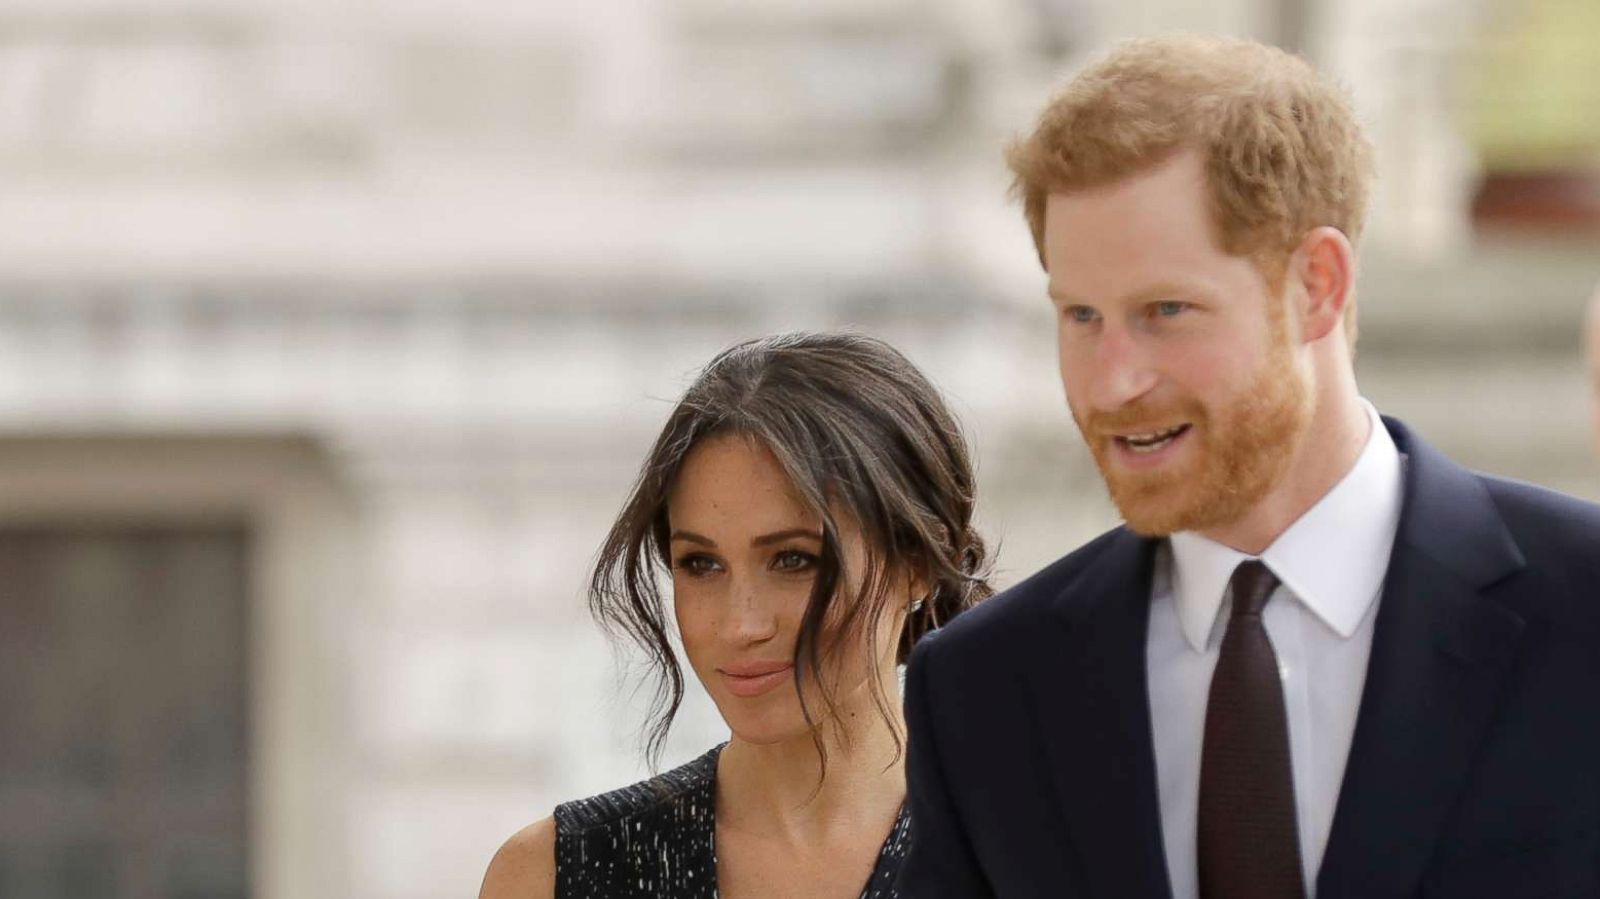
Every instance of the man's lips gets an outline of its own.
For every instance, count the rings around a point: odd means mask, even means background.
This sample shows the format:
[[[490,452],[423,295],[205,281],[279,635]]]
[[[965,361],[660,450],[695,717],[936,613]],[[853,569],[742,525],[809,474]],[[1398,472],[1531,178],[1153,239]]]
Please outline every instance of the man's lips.
[[[1134,454],[1152,454],[1158,452],[1182,436],[1190,430],[1190,425],[1185,422],[1175,425],[1122,432],[1111,436],[1118,446]]]
[[[1142,426],[1111,431],[1103,429],[1100,433],[1109,463],[1118,470],[1129,473],[1152,472],[1163,468],[1188,451],[1188,445],[1197,438],[1190,423],[1154,427]]]
[[[792,681],[792,662],[740,662],[717,668],[731,694],[746,698],[762,695],[780,685]]]

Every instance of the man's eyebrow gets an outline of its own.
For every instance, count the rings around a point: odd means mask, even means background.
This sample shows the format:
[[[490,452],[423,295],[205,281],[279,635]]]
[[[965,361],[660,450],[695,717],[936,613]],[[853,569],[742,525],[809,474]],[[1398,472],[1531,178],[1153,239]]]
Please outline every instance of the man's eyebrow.
[[[1047,295],[1052,302],[1061,305],[1080,305],[1079,301],[1074,297],[1052,285],[1047,288]]]
[[[1193,284],[1174,281],[1167,281],[1154,284],[1134,292],[1127,297],[1127,301],[1135,303],[1192,296],[1200,292],[1200,288]]]
[[[1201,292],[1198,286],[1175,281],[1162,281],[1139,289],[1122,298],[1122,302],[1136,303],[1177,296],[1188,296]],[[1047,289],[1047,294],[1053,302],[1062,305],[1088,305],[1084,301],[1053,286]]]

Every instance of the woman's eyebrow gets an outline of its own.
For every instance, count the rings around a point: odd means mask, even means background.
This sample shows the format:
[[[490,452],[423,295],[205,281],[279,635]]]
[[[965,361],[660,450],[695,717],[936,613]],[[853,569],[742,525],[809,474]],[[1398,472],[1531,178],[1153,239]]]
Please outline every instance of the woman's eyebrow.
[[[797,537],[809,538],[818,542],[822,542],[822,534],[818,531],[802,528],[794,528],[770,533],[756,537],[751,542],[751,546],[764,546]]]
[[[676,530],[670,533],[669,541],[683,540],[713,548],[716,545],[714,541],[704,536],[694,532],[683,530]]]

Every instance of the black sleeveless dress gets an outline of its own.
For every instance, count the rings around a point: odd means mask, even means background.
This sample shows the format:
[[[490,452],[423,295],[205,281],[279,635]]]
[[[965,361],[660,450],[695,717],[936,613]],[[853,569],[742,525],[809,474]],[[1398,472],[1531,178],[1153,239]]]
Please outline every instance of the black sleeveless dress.
[[[644,782],[592,798],[558,805],[554,814],[556,826],[556,899],[714,899],[718,896],[715,849],[714,788],[720,745],[692,762]],[[878,861],[859,899],[899,899],[894,884],[911,842],[911,820],[903,807],[879,852]]]

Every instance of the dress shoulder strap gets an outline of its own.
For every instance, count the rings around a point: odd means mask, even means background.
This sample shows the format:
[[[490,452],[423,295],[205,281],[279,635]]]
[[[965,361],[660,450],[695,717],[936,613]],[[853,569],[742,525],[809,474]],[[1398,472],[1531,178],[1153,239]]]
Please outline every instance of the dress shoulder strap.
[[[642,782],[590,798],[562,804],[556,807],[556,899],[624,899],[628,897],[670,897],[674,899],[713,899],[716,887],[714,799],[716,765],[722,746],[718,746],[690,763]]]

